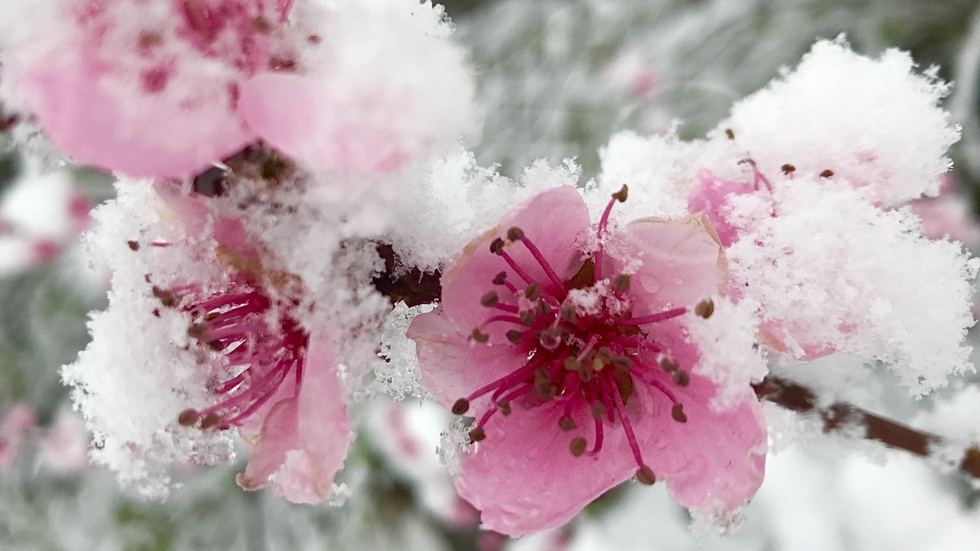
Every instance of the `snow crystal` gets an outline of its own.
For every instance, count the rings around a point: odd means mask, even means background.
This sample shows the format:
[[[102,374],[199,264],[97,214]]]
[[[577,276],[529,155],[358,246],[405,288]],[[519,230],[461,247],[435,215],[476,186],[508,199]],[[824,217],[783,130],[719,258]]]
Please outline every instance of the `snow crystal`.
[[[380,356],[385,359],[378,363],[374,370],[375,380],[369,390],[386,393],[396,400],[403,400],[409,396],[423,398],[429,394],[422,384],[416,351],[415,341],[406,337],[406,331],[416,315],[432,311],[432,305],[422,305],[410,308],[400,301],[388,316],[380,334]]]
[[[462,457],[469,453],[470,449],[470,438],[468,432],[469,428],[466,419],[462,417],[457,417],[450,424],[441,434],[440,444],[437,450],[440,462],[447,467],[450,475],[455,476],[461,472],[461,465]]]
[[[709,406],[716,411],[723,411],[741,403],[751,383],[761,381],[767,373],[766,363],[761,353],[755,346],[757,334],[757,323],[755,317],[756,303],[749,298],[736,304],[722,297],[712,297],[715,309],[707,320],[697,316],[687,316],[685,323],[690,340],[698,346],[699,358],[692,371],[708,378],[717,385],[717,392],[711,399]]]
[[[971,284],[980,262],[969,257],[958,244],[924,239],[917,218],[905,211],[881,211],[869,203],[861,192],[848,188],[829,188],[815,178],[796,178],[791,185],[776,185],[775,216],[761,218],[728,250],[733,283],[747,297],[759,302],[765,328],[785,350],[798,357],[836,350],[887,363],[916,397],[945,384],[947,375],[972,371],[969,356],[970,348],[962,342],[967,328],[974,324],[970,310]],[[732,200],[735,215],[741,208],[756,209],[754,197],[737,197]]]
[[[908,53],[890,48],[877,60],[854,54],[843,39],[817,42],[794,71],[784,70],[782,78],[737,103],[732,109],[730,118],[720,123],[715,133],[720,137],[723,128],[733,130],[735,144],[746,152],[766,174],[778,174],[784,164],[791,164],[798,174],[817,174],[827,169],[854,185],[869,187],[876,202],[895,205],[926,195],[938,195],[940,175],[952,165],[945,152],[959,138],[959,129],[950,122],[949,115],[938,105],[950,87],[937,79],[935,67],[916,75],[914,62]]]

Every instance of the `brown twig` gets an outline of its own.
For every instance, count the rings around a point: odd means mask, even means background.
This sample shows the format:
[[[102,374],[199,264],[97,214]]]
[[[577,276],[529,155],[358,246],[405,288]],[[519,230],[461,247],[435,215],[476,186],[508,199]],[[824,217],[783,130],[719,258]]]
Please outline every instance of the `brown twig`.
[[[817,398],[813,391],[799,384],[776,377],[768,377],[753,387],[760,400],[768,400],[792,411],[800,413],[816,413],[823,421],[823,431],[828,433],[847,427],[863,427],[865,438],[880,442],[890,447],[903,450],[926,458],[934,450],[946,444],[945,440],[937,435],[915,429],[872,413],[847,403],[837,402],[825,408],[820,408],[817,403]],[[972,446],[965,450],[959,469],[975,478],[980,478],[980,448]]]

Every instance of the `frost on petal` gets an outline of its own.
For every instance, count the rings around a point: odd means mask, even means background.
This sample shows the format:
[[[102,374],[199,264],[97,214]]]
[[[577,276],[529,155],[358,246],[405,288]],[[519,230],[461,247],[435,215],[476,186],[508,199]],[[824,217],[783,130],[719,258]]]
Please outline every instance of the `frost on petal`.
[[[796,69],[784,73],[782,78],[736,104],[732,109],[730,118],[718,126],[733,131],[735,143],[751,157],[765,174],[779,174],[784,163],[793,165],[797,174],[818,174],[828,169],[848,185],[868,188],[876,204],[895,205],[926,195],[935,196],[939,191],[939,177],[951,166],[946,151],[959,138],[959,131],[938,103],[948,93],[948,85],[938,80],[934,68],[921,75],[914,72],[916,66],[908,53],[889,49],[877,60],[853,53],[843,40],[817,42]]]
[[[777,188],[775,217],[757,218],[757,225],[728,250],[734,289],[760,304],[760,314],[768,333],[776,339],[775,349],[805,359],[836,350],[887,363],[916,397],[945,384],[948,374],[972,371],[964,335],[974,322],[970,311],[971,285],[980,263],[968,256],[958,244],[923,238],[917,218],[905,211],[879,211],[858,192],[847,188],[829,189],[818,181],[797,179],[791,187]]]

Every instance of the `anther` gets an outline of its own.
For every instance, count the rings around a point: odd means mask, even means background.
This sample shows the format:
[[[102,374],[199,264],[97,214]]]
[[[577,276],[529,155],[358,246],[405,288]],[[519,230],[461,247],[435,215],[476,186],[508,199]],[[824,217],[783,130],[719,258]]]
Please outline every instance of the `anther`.
[[[521,321],[524,325],[529,327],[533,325],[535,320],[535,312],[527,310],[525,311],[521,311],[518,315]]]
[[[781,169],[784,174],[789,174],[795,172],[796,168],[794,165],[788,163],[781,165]]]
[[[508,240],[512,242],[521,241],[524,237],[524,231],[517,227],[511,227],[507,233]]]
[[[499,297],[496,291],[490,291],[484,295],[480,300],[481,304],[486,307],[493,307],[497,305],[499,301]]]
[[[621,274],[614,277],[613,284],[616,290],[622,293],[624,293],[628,291],[630,287],[630,276],[626,274]]]
[[[674,371],[673,378],[673,382],[677,385],[683,387],[688,385],[690,380],[688,373],[682,370],[678,369]]]
[[[496,275],[492,281],[494,285],[502,285],[506,282],[507,274],[505,271],[501,271]]]
[[[625,371],[630,369],[634,363],[632,359],[625,355],[613,356],[612,361],[613,365],[618,369]]]
[[[453,414],[457,415],[461,415],[465,413],[469,410],[470,404],[468,400],[464,398],[460,398],[453,403],[451,410]]]
[[[570,323],[575,321],[576,317],[576,313],[574,307],[568,304],[563,304],[560,308],[560,316],[562,320]]]
[[[579,436],[572,439],[569,443],[569,449],[574,457],[579,457],[586,451],[587,443],[584,437]]]
[[[480,331],[478,328],[474,328],[471,334],[471,338],[475,341],[481,343],[487,343],[489,340],[489,335]]]
[[[628,186],[624,183],[618,192],[612,194],[612,197],[621,203],[626,201],[628,197]]]
[[[560,429],[566,432],[570,431],[576,428],[577,425],[573,419],[569,417],[563,417],[558,420],[558,425]]]
[[[163,306],[170,308],[175,306],[177,301],[175,296],[172,292],[164,290],[159,287],[154,285],[152,288],[152,292],[155,298],[159,300]]]
[[[683,409],[683,404],[674,404],[671,410],[671,415],[674,420],[681,423],[687,423],[687,417]]]
[[[594,405],[591,409],[591,416],[595,419],[599,419],[607,413],[607,408],[601,403]]]
[[[532,283],[525,289],[524,293],[526,297],[531,301],[536,301],[540,296],[541,291],[540,286],[536,283]]]
[[[505,416],[510,415],[512,411],[509,401],[500,400],[502,401],[497,402],[497,406],[501,413]]]
[[[734,131],[730,128],[726,128],[724,132],[725,132],[726,137],[730,140],[734,140],[735,136]]]
[[[194,409],[187,409],[178,414],[178,424],[187,427],[192,426],[196,424],[200,417],[198,411]]]
[[[659,362],[660,366],[662,370],[669,373],[677,370],[679,366],[670,359],[666,357],[662,357]]]
[[[491,253],[498,255],[502,255],[505,244],[504,240],[500,238],[495,238],[491,243],[489,249]]]
[[[200,423],[201,428],[206,430],[216,426],[220,423],[221,417],[215,413],[209,413],[208,415],[204,416]]]
[[[582,362],[576,358],[571,356],[564,360],[564,365],[565,369],[572,371],[577,371],[581,370],[582,366]]]
[[[138,242],[133,240],[127,241],[127,243],[129,248],[133,251],[138,251],[140,247]]]
[[[516,330],[508,330],[506,333],[506,337],[508,341],[515,345],[520,344],[523,339],[523,332]]]
[[[485,430],[481,427],[477,427],[469,431],[469,436],[471,443],[475,443],[483,440],[486,438],[486,434]]]
[[[714,302],[709,298],[701,300],[697,303],[694,310],[695,314],[705,319],[710,318],[714,311]]]
[[[628,373],[622,372],[617,372],[615,376],[615,382],[621,399],[624,405],[629,401],[634,391],[634,383],[632,378]]]
[[[829,169],[825,169],[818,175],[822,178],[830,178],[834,176],[834,172],[833,171]]]
[[[645,485],[653,485],[656,481],[656,477],[652,470],[647,466],[643,464],[636,472],[636,477],[637,481]]]

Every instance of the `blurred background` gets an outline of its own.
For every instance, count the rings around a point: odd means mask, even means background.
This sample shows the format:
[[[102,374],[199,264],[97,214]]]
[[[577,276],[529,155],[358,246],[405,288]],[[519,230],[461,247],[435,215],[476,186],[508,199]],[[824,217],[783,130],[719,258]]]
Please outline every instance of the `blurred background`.
[[[832,438],[814,435],[805,442],[783,447],[777,427],[764,488],[746,509],[741,532],[726,538],[692,536],[686,511],[672,504],[662,488],[633,485],[612,490],[563,529],[516,541],[478,530],[478,514],[457,497],[434,452],[448,416],[436,407],[411,400],[395,403],[379,399],[353,408],[359,435],[341,478],[354,492],[344,508],[292,506],[268,492],[244,493],[233,482],[242,465],[179,469],[180,487],[166,503],[143,502],[121,491],[112,475],[86,465],[87,432],[72,410],[58,370],[86,345],[86,312],[105,306],[107,275],[88,265],[77,247],[92,207],[111,197],[111,178],[92,170],[65,165],[48,152],[14,145],[7,130],[17,122],[0,108],[0,550],[169,550],[520,549],[680,550],[687,549],[801,550],[972,550],[980,548],[980,489],[961,476],[899,453],[862,452]],[[487,117],[481,134],[465,145],[476,152],[478,162],[513,177],[534,159],[577,158],[587,179],[599,171],[598,151],[616,131],[663,132],[677,119],[681,137],[698,138],[726,114],[731,104],[775,77],[781,66],[794,65],[816,39],[846,35],[855,51],[873,56],[892,46],[908,50],[923,68],[937,64],[941,78],[956,82],[946,105],[964,132],[952,154],[956,167],[948,179],[949,195],[939,215],[969,247],[978,244],[974,222],[980,181],[980,5],[972,0],[449,0],[445,7],[458,28],[456,37],[470,48]],[[937,395],[915,402],[883,375],[876,375],[869,409],[940,432],[980,433],[980,386],[976,377],[963,379]]]

